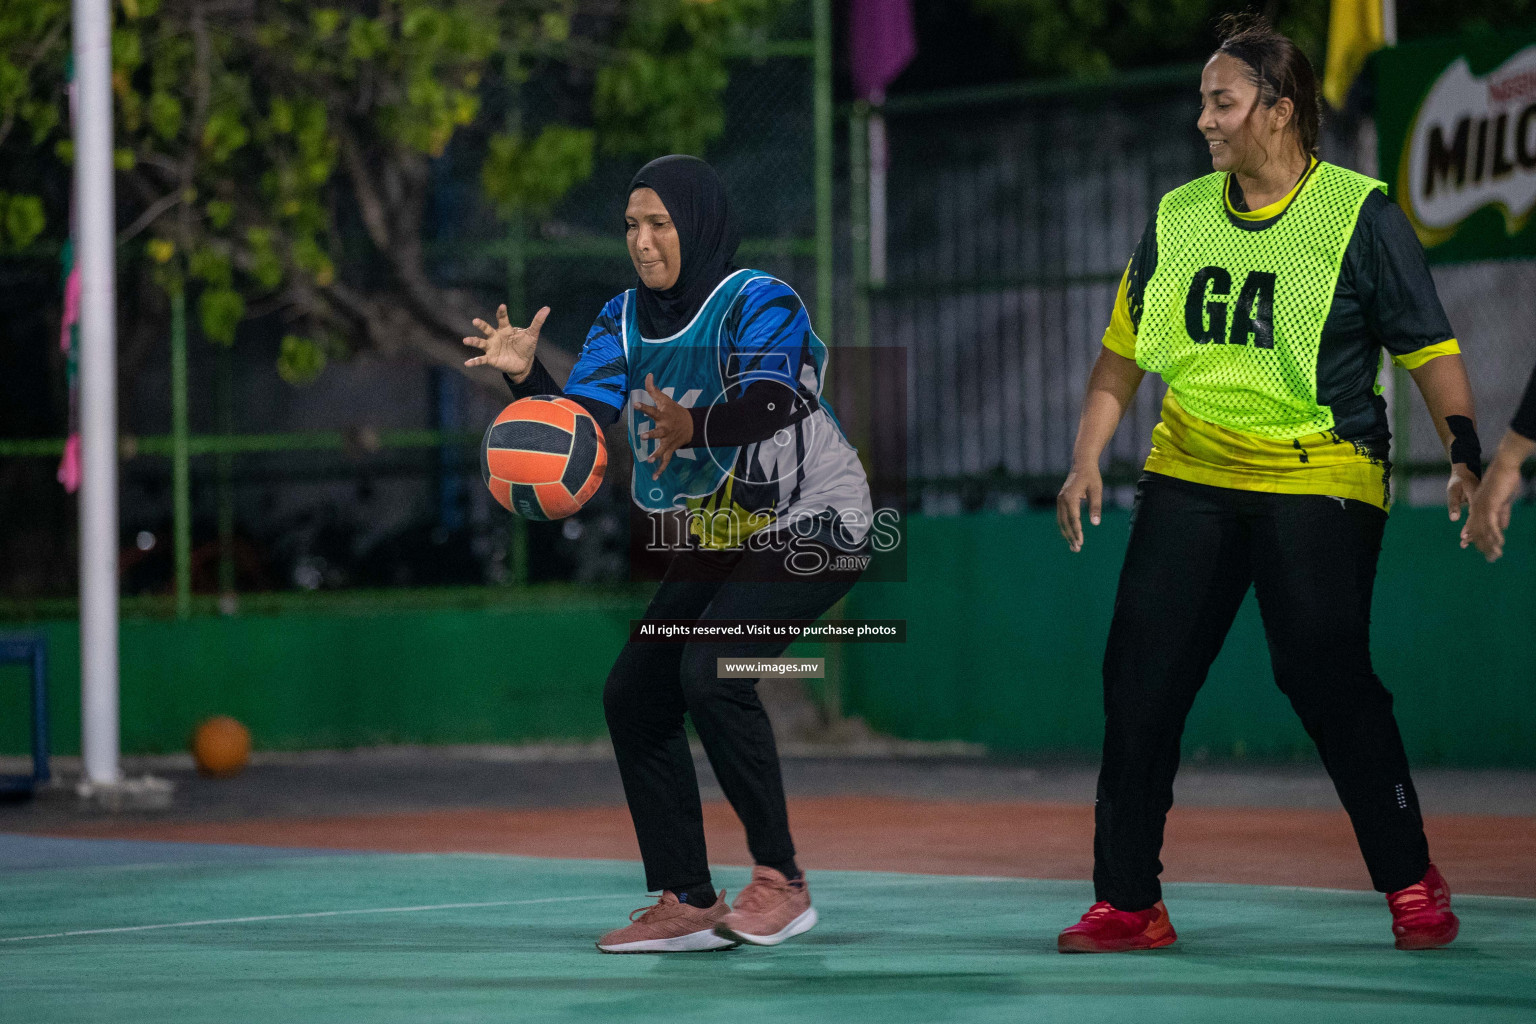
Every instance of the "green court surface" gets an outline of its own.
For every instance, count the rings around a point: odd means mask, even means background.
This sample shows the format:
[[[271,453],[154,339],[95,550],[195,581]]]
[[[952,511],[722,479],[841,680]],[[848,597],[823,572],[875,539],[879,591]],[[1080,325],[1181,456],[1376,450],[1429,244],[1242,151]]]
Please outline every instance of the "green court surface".
[[[1449,949],[1409,954],[1392,949],[1385,903],[1378,894],[1201,884],[1169,886],[1167,898],[1181,941],[1149,955],[1063,956],[1054,951],[1054,933],[1087,908],[1091,890],[1086,883],[826,871],[811,875],[821,923],[813,932],[776,948],[652,956],[600,955],[592,940],[645,902],[638,864],[471,855],[317,855],[169,844],[73,844],[0,835],[0,1022],[219,1022],[743,1021],[1182,1021],[1536,1021],[1536,900],[1457,896],[1463,935]],[[746,870],[723,867],[715,880],[734,893]]]

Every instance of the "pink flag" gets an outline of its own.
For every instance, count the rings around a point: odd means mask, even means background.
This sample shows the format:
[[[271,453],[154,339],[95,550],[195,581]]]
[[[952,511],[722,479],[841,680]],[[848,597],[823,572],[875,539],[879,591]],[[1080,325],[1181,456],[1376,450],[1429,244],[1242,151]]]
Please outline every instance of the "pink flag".
[[[71,495],[79,488],[82,478],[78,400],[78,367],[77,328],[80,314],[81,282],[79,269],[75,262],[75,214],[74,189],[71,185],[70,231],[61,255],[64,298],[61,325],[60,346],[66,357],[69,404],[69,431],[64,452],[55,477]],[[76,89],[72,71],[67,90],[72,120],[76,101]]]
[[[78,432],[74,432],[67,438],[64,452],[55,477],[64,487],[67,493],[74,493],[79,487],[82,477],[82,471],[80,455],[80,436]]]
[[[852,0],[850,15],[850,56],[856,93],[860,98],[878,103],[883,101],[885,90],[915,56],[916,46],[911,0]]]
[[[80,278],[78,269],[72,267],[69,271],[65,284],[63,318],[62,316],[60,348],[67,355],[72,351],[72,330],[79,318],[80,286]]]
[[[66,269],[60,346],[67,359],[70,411],[70,433],[55,477],[71,495],[79,488],[82,477],[77,409],[78,394],[77,381],[77,353],[75,345],[79,315],[81,285],[79,269],[73,262],[73,238],[63,253]]]

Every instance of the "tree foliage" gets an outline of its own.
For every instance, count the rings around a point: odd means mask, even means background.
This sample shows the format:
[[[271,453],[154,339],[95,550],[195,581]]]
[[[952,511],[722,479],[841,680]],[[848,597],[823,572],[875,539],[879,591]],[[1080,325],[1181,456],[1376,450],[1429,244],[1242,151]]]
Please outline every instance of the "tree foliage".
[[[1291,36],[1314,60],[1321,60],[1326,31],[1329,0],[1280,0],[1244,5],[1222,0],[973,0],[976,9],[993,18],[1009,34],[1029,69],[1041,74],[1098,77],[1120,69],[1204,58],[1214,46],[1213,24],[1222,14],[1248,9],[1265,12],[1281,31]]]
[[[332,0],[323,6],[296,0],[117,0],[112,46],[121,254],[165,291],[186,287],[201,331],[213,343],[232,344],[244,319],[279,312],[290,328],[282,340],[279,370],[293,383],[313,379],[328,359],[362,346],[389,353],[412,352],[448,366],[462,363],[456,340],[477,306],[469,296],[437,286],[428,273],[422,244],[435,160],[456,145],[455,167],[474,159],[488,208],[505,217],[546,212],[590,173],[597,153],[649,156],[668,151],[697,152],[723,129],[724,52],[732,36],[762,23],[775,0],[642,0],[621,4],[580,0]],[[0,165],[29,163],[64,176],[73,154],[65,118],[69,4],[64,0],[9,0],[0,11]],[[42,236],[62,237],[65,212],[10,184],[0,171],[0,252],[23,249]],[[565,113],[519,109],[519,86],[535,74],[555,77],[580,102]]]
[[[1264,14],[1280,30],[1292,38],[1320,69],[1323,65],[1331,0],[1110,0],[972,0],[975,9],[992,18],[1010,36],[1028,72],[1096,78],[1115,70],[1206,58],[1215,45],[1214,26],[1219,17],[1230,12],[1252,11]],[[1399,0],[1397,7],[1398,34],[1401,40],[1530,22],[1536,15],[1536,0]]]

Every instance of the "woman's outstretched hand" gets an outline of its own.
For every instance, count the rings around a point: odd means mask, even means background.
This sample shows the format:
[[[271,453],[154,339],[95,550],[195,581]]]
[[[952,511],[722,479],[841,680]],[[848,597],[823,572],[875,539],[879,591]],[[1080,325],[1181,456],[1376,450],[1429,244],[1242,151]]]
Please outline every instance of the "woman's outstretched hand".
[[[660,463],[652,475],[656,480],[666,468],[675,450],[691,441],[693,434],[693,421],[689,411],[656,387],[653,374],[648,373],[645,380],[645,388],[654,406],[644,410],[654,421],[652,428],[638,432],[638,436],[643,439],[654,439],[657,445],[645,461],[654,463],[660,458]]]
[[[1103,487],[1101,474],[1096,463],[1075,464],[1057,496],[1057,517],[1060,534],[1068,541],[1071,552],[1078,552],[1082,549],[1084,538],[1081,516],[1081,504],[1085,498],[1088,502],[1090,522],[1094,525],[1100,524]]]
[[[506,304],[501,304],[497,311],[497,326],[493,327],[477,317],[471,323],[482,332],[483,337],[464,337],[464,344],[482,350],[483,354],[466,360],[466,367],[487,365],[508,374],[515,383],[522,383],[531,371],[541,327],[550,312],[547,306],[538,311],[527,328],[515,328],[510,324]]]

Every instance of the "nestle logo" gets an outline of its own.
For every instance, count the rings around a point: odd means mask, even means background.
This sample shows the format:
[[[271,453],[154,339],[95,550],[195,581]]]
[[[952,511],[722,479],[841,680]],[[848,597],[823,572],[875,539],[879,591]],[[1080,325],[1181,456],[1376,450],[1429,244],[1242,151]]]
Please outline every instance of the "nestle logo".
[[[1530,96],[1536,96],[1536,70],[1525,70],[1499,78],[1490,80],[1488,88],[1489,101],[1493,103],[1508,103]]]

